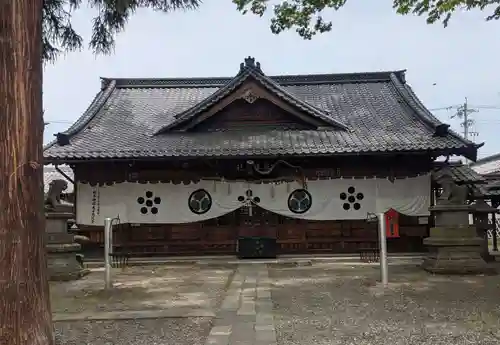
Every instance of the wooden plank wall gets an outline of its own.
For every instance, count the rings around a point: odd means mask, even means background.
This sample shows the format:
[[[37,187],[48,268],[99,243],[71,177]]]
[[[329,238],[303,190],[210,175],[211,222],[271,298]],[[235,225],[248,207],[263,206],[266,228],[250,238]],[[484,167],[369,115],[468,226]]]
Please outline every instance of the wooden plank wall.
[[[258,236],[273,237],[277,239],[279,254],[326,253],[334,254],[347,253],[356,253],[359,248],[377,247],[377,223],[368,223],[364,220],[344,221],[307,221],[278,216],[281,222],[272,224],[261,224],[254,227],[246,223],[234,223],[230,224],[226,221],[211,220],[204,222],[174,225],[161,224],[155,225],[136,225],[124,224],[116,227],[114,234],[115,250],[131,252],[146,256],[159,255],[197,255],[236,254],[236,241],[239,236]],[[420,252],[425,251],[422,241],[424,237],[428,236],[428,225],[418,225],[415,217],[401,217],[400,238],[388,240],[388,251],[393,252]],[[103,227],[88,227],[82,226],[79,231],[90,238],[91,243],[87,247],[100,252],[103,244]],[[224,217],[236,219],[235,213]]]

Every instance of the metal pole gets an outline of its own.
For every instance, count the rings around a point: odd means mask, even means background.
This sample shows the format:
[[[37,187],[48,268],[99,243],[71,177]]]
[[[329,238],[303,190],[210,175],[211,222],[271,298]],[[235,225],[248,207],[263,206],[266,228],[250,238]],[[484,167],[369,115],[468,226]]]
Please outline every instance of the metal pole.
[[[105,218],[104,227],[104,239],[105,273],[105,289],[112,289],[111,274],[111,262],[110,257],[111,241],[112,222],[111,218]]]
[[[498,251],[497,236],[497,228],[496,213],[493,213],[492,216],[492,235],[493,247],[493,251]]]
[[[380,258],[381,280],[383,286],[388,286],[388,266],[387,249],[386,234],[385,213],[378,213],[379,229],[379,234]]]
[[[467,141],[468,139],[468,131],[469,127],[468,118],[468,111],[469,113],[468,104],[467,98],[466,96],[465,101],[463,107],[463,116],[464,122],[463,120],[464,132],[464,137]]]
[[[113,236],[114,238],[114,233],[113,223],[114,219],[111,219],[110,225],[109,240],[109,254],[111,255],[113,252],[113,245],[114,241]]]
[[[497,234],[497,229],[498,223],[496,217],[496,212],[492,212],[491,216],[492,218],[491,225],[492,231],[493,251],[498,251]],[[491,204],[496,210],[499,206],[499,202],[496,200],[491,200]]]

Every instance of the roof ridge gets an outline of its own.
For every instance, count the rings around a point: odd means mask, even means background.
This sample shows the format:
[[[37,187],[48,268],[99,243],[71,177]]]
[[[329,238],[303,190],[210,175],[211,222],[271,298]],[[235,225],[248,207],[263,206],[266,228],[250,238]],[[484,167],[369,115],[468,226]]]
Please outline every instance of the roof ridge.
[[[342,73],[304,74],[277,75],[266,76],[278,84],[289,85],[313,84],[324,83],[366,82],[371,81],[375,82],[385,80],[390,81],[390,75],[393,74],[403,79],[406,70],[397,70],[393,71],[359,72]],[[202,87],[211,87],[222,86],[235,78],[230,76],[228,77],[191,77],[157,78],[116,78],[100,77],[103,81],[108,82],[115,81],[116,87],[143,87],[147,88],[162,87],[191,87],[195,86]]]
[[[289,92],[285,90],[277,83],[262,73],[252,73],[252,75],[264,83],[269,83],[271,87],[275,88],[277,90],[294,102],[295,105],[304,110],[308,110],[319,117],[324,121],[335,125],[347,131],[348,126],[344,124],[337,120],[330,118],[324,111],[320,109],[315,107],[308,103],[299,99],[295,96]],[[303,109],[304,106],[307,109]]]
[[[190,108],[174,116],[175,120],[171,123],[167,125],[163,126],[155,132],[155,135],[162,133],[167,130],[171,128],[180,124],[189,119],[194,115],[207,108],[218,101],[241,84],[245,79],[247,77],[248,71],[244,72],[245,73],[240,73],[230,81],[223,87],[219,89],[213,94],[206,99],[194,105]]]
[[[430,115],[425,111],[426,109],[420,101],[413,92],[411,88],[409,88],[407,84],[402,82],[395,76],[391,76],[391,81],[395,88],[397,92],[403,99],[410,108],[414,111],[418,118],[424,122],[427,126],[433,130],[435,130],[437,126],[445,124],[441,122],[431,114]]]
[[[474,151],[473,154],[474,158],[477,157],[477,149],[485,144],[477,144],[465,138],[449,128],[449,125],[442,122],[431,113],[420,100],[409,85],[394,75],[391,75],[391,80],[397,91],[406,103],[412,108],[419,119],[430,128],[433,129],[438,136],[442,133],[446,133],[459,140]]]
[[[435,130],[440,126],[447,126],[447,132],[468,145],[477,145],[471,141],[464,138],[449,128],[448,124],[442,122],[429,111],[414,92],[412,88],[408,84],[404,83],[399,79],[395,76],[391,76],[391,80],[396,88],[398,92],[409,106],[414,110],[416,115],[427,125],[432,129]]]

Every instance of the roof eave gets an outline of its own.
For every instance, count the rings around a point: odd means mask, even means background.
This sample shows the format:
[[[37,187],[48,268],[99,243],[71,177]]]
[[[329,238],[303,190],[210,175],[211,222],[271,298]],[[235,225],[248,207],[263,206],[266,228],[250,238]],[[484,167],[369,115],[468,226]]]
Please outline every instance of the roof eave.
[[[462,155],[469,159],[475,158],[468,154],[464,148],[457,148],[453,149],[403,150],[372,151],[352,152],[313,153],[303,154],[297,153],[293,153],[281,155],[272,154],[268,155],[264,154],[244,155],[199,155],[169,155],[145,156],[139,153],[135,156],[125,156],[121,157],[117,156],[101,157],[96,156],[83,158],[72,152],[71,156],[45,157],[44,164],[69,164],[96,161],[102,162],[107,161],[145,160],[173,160],[184,159],[188,160],[195,159],[223,159],[248,158],[252,158],[256,159],[260,158],[281,157],[296,157],[300,158],[317,157],[352,156],[368,156],[395,155],[406,154],[427,155],[433,157],[452,155]]]
[[[109,80],[105,78],[101,78],[101,89],[99,93],[95,96],[93,100],[89,106],[85,111],[66,131],[54,134],[57,136],[61,134],[69,139],[83,130],[98,113],[110,96],[115,88],[116,82],[113,80]],[[43,151],[47,150],[57,144],[58,144],[58,139],[55,139],[43,147]]]
[[[433,131],[435,135],[441,137],[450,136],[462,142],[464,146],[464,151],[463,155],[467,158],[473,161],[477,161],[477,150],[485,144],[477,144],[464,138],[453,131],[448,124],[443,123],[432,114],[419,99],[410,86],[406,84],[405,80],[400,78],[393,73],[391,76],[391,81],[400,95],[410,108],[412,108],[419,119]]]

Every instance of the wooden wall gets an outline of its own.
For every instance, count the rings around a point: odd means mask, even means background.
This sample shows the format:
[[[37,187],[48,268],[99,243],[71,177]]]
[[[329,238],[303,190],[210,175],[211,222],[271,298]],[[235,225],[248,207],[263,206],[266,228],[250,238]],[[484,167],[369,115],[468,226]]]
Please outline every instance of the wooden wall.
[[[281,108],[267,100],[263,99],[259,99],[250,105],[242,99],[238,99],[211,117],[197,125],[191,130],[202,132],[222,130],[228,129],[235,130],[249,130],[257,128],[288,129],[312,129],[313,127],[298,118],[291,115]]]
[[[374,178],[401,178],[415,176],[420,173],[428,173],[432,167],[432,160],[427,155],[363,156],[356,156],[285,158],[279,158],[298,168],[294,168],[287,165],[278,163],[278,158],[267,159],[251,158],[263,171],[275,166],[271,174],[264,176],[248,169],[247,162],[250,158],[232,159],[179,159],[172,161],[127,161],[95,162],[81,163],[73,165],[76,181],[104,184],[128,181],[141,182],[185,182],[196,181],[206,178],[212,179],[223,178],[227,180],[235,179],[256,180],[263,178],[290,180],[303,177],[310,179],[325,178]]]
[[[241,209],[228,215],[202,222],[174,225],[159,224],[155,225],[135,225],[126,224],[116,227],[114,236],[115,250],[136,253],[146,256],[153,255],[171,255],[236,254],[236,239],[240,236],[260,236],[277,238],[279,254],[320,253],[332,254],[347,253],[356,253],[360,248],[377,247],[377,223],[369,223],[364,220],[336,221],[311,221],[294,219],[267,212],[252,217],[257,220],[250,223],[245,215],[245,209]],[[393,252],[421,252],[425,250],[422,244],[423,238],[428,236],[428,225],[418,225],[416,217],[400,216],[400,238],[388,239],[388,251]],[[85,249],[99,255],[102,253],[103,237],[103,227],[80,226],[80,232],[90,238],[91,242]]]

